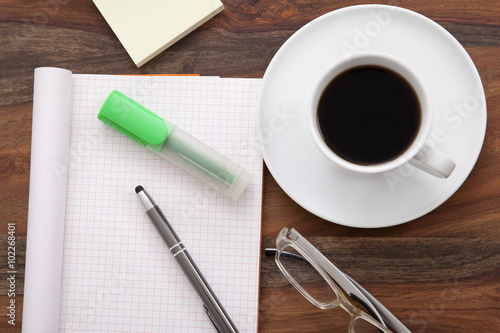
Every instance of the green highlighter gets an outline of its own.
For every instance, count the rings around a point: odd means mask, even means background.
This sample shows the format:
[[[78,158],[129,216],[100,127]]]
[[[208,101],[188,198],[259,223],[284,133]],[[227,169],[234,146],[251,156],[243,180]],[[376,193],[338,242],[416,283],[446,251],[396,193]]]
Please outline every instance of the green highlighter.
[[[98,115],[99,119],[168,161],[174,164],[219,192],[233,200],[238,200],[251,180],[251,175],[245,169],[168,121],[163,119],[148,109],[118,91],[114,89],[105,101]]]

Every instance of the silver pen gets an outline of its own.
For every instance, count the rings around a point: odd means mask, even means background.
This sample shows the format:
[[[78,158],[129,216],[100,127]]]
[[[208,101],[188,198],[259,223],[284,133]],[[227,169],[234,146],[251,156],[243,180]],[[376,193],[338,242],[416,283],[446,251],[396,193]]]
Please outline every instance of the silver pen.
[[[238,333],[237,329],[215,294],[181,241],[163,213],[155,202],[142,186],[138,185],[135,190],[148,216],[165,242],[169,249],[202,300],[205,311],[219,333]]]

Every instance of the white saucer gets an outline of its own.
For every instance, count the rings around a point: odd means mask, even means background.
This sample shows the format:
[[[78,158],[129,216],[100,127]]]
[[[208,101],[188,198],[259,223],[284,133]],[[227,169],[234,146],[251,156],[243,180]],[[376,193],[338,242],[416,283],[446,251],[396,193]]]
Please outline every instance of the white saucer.
[[[347,226],[369,228],[392,226],[415,219],[433,210],[449,198],[463,183],[471,171],[479,155],[485,135],[487,114],[484,91],[477,70],[467,53],[455,38],[435,22],[417,13],[401,8],[382,5],[361,5],[341,9],[319,17],[296,32],[280,49],[271,62],[264,76],[259,105],[257,128],[262,151],[267,167],[280,186],[293,200],[312,213],[324,219]],[[366,52],[387,53],[399,58],[412,67],[427,87],[436,114],[428,143],[432,144],[455,161],[457,166],[450,178],[443,180],[427,174],[409,165],[405,165],[396,170],[371,176],[362,176],[339,169],[323,156],[315,145],[308,131],[306,112],[307,93],[314,79],[334,61],[351,52]]]

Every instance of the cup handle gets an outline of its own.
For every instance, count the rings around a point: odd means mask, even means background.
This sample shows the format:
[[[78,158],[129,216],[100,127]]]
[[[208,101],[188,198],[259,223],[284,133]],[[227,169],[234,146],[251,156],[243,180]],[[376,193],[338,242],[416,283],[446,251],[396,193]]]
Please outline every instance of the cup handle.
[[[455,168],[456,165],[454,161],[442,153],[436,150],[428,145],[424,145],[417,155],[410,160],[410,164],[434,176],[445,179],[449,177]]]

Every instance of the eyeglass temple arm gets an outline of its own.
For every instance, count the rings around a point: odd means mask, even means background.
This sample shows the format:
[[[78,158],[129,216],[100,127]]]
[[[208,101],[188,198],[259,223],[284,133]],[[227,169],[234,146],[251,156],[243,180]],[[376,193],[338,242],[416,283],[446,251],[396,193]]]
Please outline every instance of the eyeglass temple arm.
[[[368,298],[373,305],[382,316],[385,321],[398,333],[411,333],[411,331],[381,303],[372,295],[351,277],[345,273],[343,273],[345,277],[351,281],[364,295],[367,299]]]
[[[300,256],[287,252],[283,251],[281,255],[284,257],[300,261],[307,262],[308,262],[308,260]],[[268,256],[275,256],[277,251],[277,249],[273,248],[265,248],[264,251],[265,255]]]

